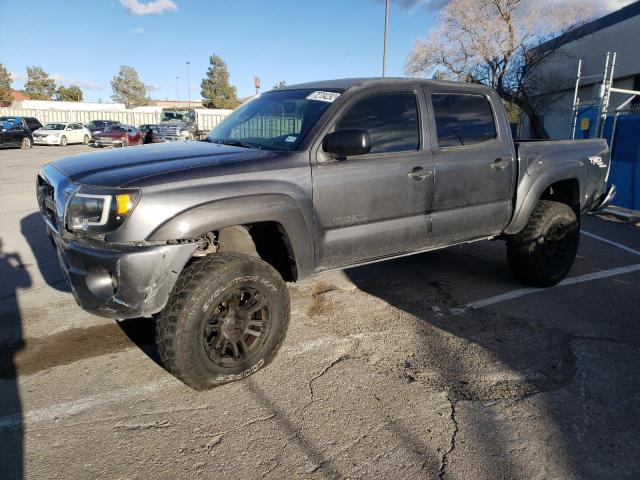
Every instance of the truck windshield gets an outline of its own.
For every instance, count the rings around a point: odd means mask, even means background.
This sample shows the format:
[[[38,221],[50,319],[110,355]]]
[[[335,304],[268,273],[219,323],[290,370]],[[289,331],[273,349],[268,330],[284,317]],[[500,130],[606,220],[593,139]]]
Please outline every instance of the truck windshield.
[[[284,90],[267,92],[246,103],[235,110],[208,135],[207,140],[214,143],[223,143],[272,150],[279,150],[290,151],[295,150],[306,134],[341,92],[337,90],[327,91],[320,91],[313,89],[301,89],[299,90]]]
[[[166,122],[164,121],[179,120],[192,121],[193,117],[189,110],[163,110],[162,112],[161,121]]]

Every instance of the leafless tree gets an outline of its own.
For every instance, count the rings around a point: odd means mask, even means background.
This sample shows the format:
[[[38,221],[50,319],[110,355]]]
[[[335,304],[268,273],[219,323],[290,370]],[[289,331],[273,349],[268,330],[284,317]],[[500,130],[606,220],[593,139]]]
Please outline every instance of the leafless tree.
[[[437,78],[450,78],[489,85],[494,88],[503,99],[516,105],[528,116],[534,136],[541,139],[548,137],[539,114],[540,107],[553,101],[548,95],[540,93],[550,89],[544,88],[558,82],[557,74],[548,73],[549,69],[540,68],[544,63],[558,60],[563,42],[558,38],[585,21],[588,15],[588,9],[576,5],[566,6],[559,2],[542,2],[538,0],[453,0],[444,6],[434,26],[425,38],[416,41],[406,61],[405,68],[406,73],[413,76],[427,76]]]

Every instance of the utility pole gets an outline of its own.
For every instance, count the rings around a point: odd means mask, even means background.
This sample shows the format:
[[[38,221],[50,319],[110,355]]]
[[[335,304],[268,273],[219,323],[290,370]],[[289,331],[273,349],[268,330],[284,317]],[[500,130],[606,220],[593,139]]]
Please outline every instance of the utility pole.
[[[178,104],[179,102],[179,76],[176,76],[176,100]]]
[[[383,52],[382,73],[382,77],[386,77],[386,67],[387,45],[388,19],[389,13],[389,0],[385,0],[385,16],[384,35]]]
[[[186,62],[187,68],[187,80],[188,100],[188,107],[190,110],[191,105],[190,90],[190,61],[188,61]]]

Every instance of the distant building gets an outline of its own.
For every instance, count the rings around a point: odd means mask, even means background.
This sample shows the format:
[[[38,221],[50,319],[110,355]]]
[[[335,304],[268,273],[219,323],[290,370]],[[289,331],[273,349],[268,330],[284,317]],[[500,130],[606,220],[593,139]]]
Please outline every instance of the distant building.
[[[640,50],[638,46],[638,34],[640,30],[640,1],[638,1],[566,33],[560,37],[538,47],[561,44],[558,53],[553,56],[551,60],[540,66],[541,71],[551,79],[546,85],[541,85],[540,93],[551,94],[553,101],[544,107],[541,112],[546,130],[552,139],[565,139],[571,136],[571,115],[578,62],[582,58],[582,76],[600,75],[604,73],[605,59],[607,52],[618,52],[613,85],[618,88],[640,90]],[[584,100],[598,101],[599,97],[601,78],[588,78],[581,81],[579,97]],[[610,107],[614,108],[627,99],[630,95],[612,94]],[[528,122],[524,118],[524,132],[528,132]]]

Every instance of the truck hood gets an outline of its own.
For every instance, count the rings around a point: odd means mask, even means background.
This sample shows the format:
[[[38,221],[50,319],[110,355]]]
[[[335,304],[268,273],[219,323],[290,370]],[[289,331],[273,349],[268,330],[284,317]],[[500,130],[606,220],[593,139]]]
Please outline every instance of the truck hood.
[[[251,160],[275,154],[273,151],[260,150],[202,142],[182,142],[153,144],[84,154],[67,157],[55,161],[50,164],[68,177],[74,183],[108,187],[135,186],[136,180],[177,171]]]

